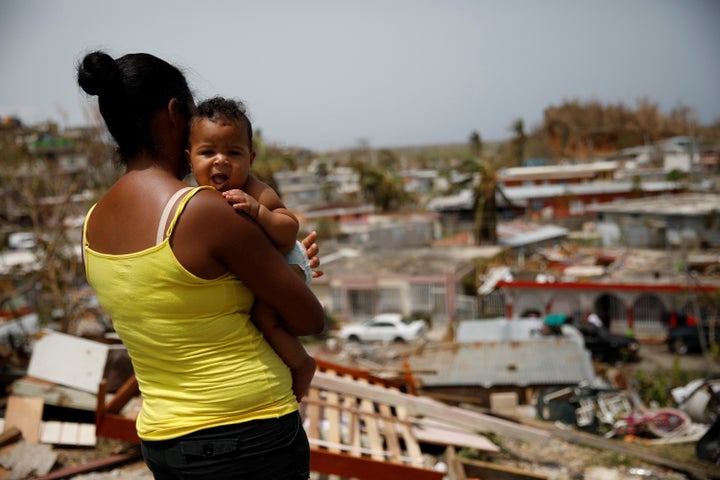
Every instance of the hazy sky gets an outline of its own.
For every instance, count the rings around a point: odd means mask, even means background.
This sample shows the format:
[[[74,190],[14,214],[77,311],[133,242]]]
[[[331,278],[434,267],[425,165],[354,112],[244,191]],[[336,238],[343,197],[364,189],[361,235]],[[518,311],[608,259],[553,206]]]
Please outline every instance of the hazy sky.
[[[270,142],[322,150],[356,146],[362,138],[375,148],[466,141],[474,129],[486,140],[509,138],[512,121],[522,117],[528,131],[541,123],[544,109],[568,99],[593,100],[635,107],[638,99],[645,96],[658,103],[664,113],[681,103],[692,108],[703,124],[720,118],[720,0],[311,0],[227,0],[0,0],[0,116],[15,115],[27,123],[52,119],[64,126],[88,124],[93,103],[80,93],[76,83],[74,66],[84,52],[100,48],[115,56],[138,51],[153,53],[183,68],[198,99],[220,94],[245,100],[254,124]]]

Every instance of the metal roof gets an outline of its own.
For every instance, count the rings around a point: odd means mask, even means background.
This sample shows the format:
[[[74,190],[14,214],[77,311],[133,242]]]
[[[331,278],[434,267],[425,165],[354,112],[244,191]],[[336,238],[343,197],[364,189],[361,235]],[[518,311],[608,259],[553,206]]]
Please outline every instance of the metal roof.
[[[508,385],[521,386],[575,384],[585,381],[591,382],[596,380],[589,352],[570,339],[559,337],[549,337],[518,342],[482,342],[450,345],[428,348],[408,360],[413,371],[434,370],[435,374],[417,374],[423,385],[428,387],[451,386],[480,386],[485,388]]]
[[[720,210],[720,195],[709,193],[684,193],[686,194],[669,195],[647,198],[642,198],[617,202],[599,204],[596,208],[597,212],[632,213],[642,213],[666,216],[672,215],[697,216],[714,213]]]
[[[347,248],[334,252],[329,252],[322,257],[322,269],[326,274],[318,279],[320,283],[325,276],[330,277],[338,275],[371,275],[375,276],[384,275],[396,276],[410,275],[431,276],[442,274],[463,272],[474,268],[476,260],[493,258],[503,251],[503,247],[497,246],[469,246],[465,247],[436,247],[414,248],[380,249],[355,249]]]
[[[412,370],[437,372],[430,374],[417,374],[425,387],[455,386],[480,386],[486,388],[503,385],[516,385],[520,386],[572,384],[595,381],[595,374],[589,350],[585,349],[581,334],[574,327],[564,325],[562,336],[544,336],[538,331],[542,325],[542,319],[500,319],[466,320],[460,323],[456,333],[457,343],[427,347],[409,360]]]

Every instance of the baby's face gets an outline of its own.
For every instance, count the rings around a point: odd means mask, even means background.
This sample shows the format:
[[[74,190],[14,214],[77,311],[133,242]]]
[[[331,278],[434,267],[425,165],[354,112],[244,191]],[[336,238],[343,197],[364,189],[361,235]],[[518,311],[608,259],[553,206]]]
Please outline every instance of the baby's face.
[[[189,158],[191,168],[196,180],[199,185],[210,185],[220,191],[225,191],[231,189],[241,189],[246,183],[255,153],[250,147],[247,132],[242,126],[236,123],[217,122],[203,118],[193,123],[190,135],[190,149],[186,152]]]

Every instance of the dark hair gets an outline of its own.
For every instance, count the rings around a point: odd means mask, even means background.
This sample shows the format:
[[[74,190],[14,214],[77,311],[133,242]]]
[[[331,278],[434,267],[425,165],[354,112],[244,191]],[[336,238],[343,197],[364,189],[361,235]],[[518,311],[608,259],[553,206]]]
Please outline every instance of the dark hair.
[[[191,125],[202,119],[207,119],[216,122],[220,121],[229,122],[237,122],[241,125],[244,125],[247,131],[249,146],[250,150],[253,151],[253,132],[252,125],[247,114],[246,107],[242,101],[217,96],[203,101],[198,105],[197,110],[191,122]]]
[[[109,131],[117,143],[119,152],[124,161],[142,151],[146,151],[152,154],[156,153],[156,144],[151,131],[151,122],[154,115],[159,109],[166,107],[172,98],[176,98],[181,106],[189,116],[194,106],[193,97],[183,74],[179,69],[159,58],[146,53],[128,54],[116,59],[101,51],[96,51],[86,55],[77,66],[77,78],[79,86],[88,94],[98,96],[100,111]]]

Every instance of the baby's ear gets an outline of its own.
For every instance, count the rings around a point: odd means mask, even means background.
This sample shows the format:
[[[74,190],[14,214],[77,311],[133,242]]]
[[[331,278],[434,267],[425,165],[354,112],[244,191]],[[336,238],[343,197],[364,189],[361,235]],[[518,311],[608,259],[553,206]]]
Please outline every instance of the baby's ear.
[[[252,167],[252,165],[256,156],[256,152],[255,150],[251,150],[250,153],[250,158],[249,162]]]
[[[190,160],[190,152],[187,148],[184,152],[185,152],[185,155],[186,159],[188,162],[190,169],[191,173],[193,170],[192,163]]]

